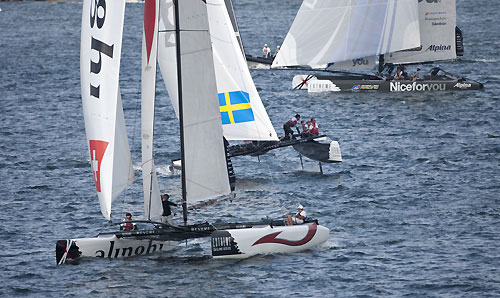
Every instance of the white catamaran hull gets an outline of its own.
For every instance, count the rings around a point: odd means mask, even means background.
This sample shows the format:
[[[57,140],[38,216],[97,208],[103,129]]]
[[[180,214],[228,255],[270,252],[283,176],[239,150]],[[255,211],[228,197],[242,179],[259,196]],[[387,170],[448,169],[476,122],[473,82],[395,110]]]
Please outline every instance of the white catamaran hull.
[[[244,258],[259,254],[282,253],[291,253],[303,251],[320,244],[324,243],[328,238],[330,230],[325,227],[313,222],[307,224],[288,226],[263,226],[240,229],[229,229],[216,231],[212,235],[212,254],[214,258],[231,258],[235,259]]]
[[[56,260],[58,265],[66,263],[70,263],[78,260],[83,257],[112,258],[123,258],[173,250],[179,241],[170,241],[142,240],[127,238],[119,238],[113,234],[111,235],[99,236],[95,238],[84,238],[64,240],[59,240],[56,245]]]

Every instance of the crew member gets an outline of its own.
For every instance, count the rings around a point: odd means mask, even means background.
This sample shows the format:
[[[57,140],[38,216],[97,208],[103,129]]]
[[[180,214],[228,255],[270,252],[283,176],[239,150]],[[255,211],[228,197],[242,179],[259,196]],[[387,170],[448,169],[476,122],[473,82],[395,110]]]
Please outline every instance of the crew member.
[[[131,213],[127,212],[123,223],[120,225],[120,229],[125,231],[138,230],[138,228],[136,224],[132,222],[132,217]]]
[[[301,115],[297,114],[289,120],[283,125],[283,130],[284,128],[285,135],[284,139],[287,139],[294,138],[293,134],[293,130],[290,128],[295,127],[296,127],[298,134],[299,133],[300,135],[300,132],[298,128],[296,126],[299,120],[300,120],[300,116]],[[290,138],[289,136],[290,134]]]
[[[175,225],[173,221],[173,218],[171,208],[170,206],[176,206],[178,205],[169,201],[169,196],[168,194],[164,194],[160,197],[162,198],[162,202],[163,212],[161,218],[160,216],[162,224],[163,223],[166,223],[173,226]]]
[[[275,53],[273,57],[276,57],[278,53],[280,50],[280,45],[277,45]]]
[[[415,73],[411,76],[412,80],[413,81],[420,80],[422,79],[420,71],[422,69],[418,68],[417,68]]]
[[[302,130],[301,137],[305,137],[309,136],[309,131],[310,121],[304,122],[304,120],[301,120],[302,128]]]
[[[307,216],[303,206],[299,204],[298,208],[298,212],[292,216],[287,216],[287,221],[288,225],[299,224],[303,224]]]
[[[311,118],[309,127],[308,128],[310,134],[313,135],[318,135],[319,133],[318,126],[316,122],[314,117],[312,118]]]
[[[262,50],[262,57],[264,58],[268,58],[270,56],[271,52],[271,51],[267,44],[265,44],[263,49]]]

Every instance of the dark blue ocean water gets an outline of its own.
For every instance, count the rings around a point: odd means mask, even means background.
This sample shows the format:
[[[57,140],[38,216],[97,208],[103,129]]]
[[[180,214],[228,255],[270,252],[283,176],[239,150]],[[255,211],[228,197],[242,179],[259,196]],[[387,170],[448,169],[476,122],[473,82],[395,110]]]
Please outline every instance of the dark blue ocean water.
[[[291,295],[306,297],[380,296],[441,297],[500,297],[500,60],[498,20],[500,7],[495,1],[473,1],[457,0],[458,25],[464,33],[465,55],[459,62],[441,65],[447,70],[485,83],[484,91],[398,94],[380,93],[333,93],[312,95],[291,89],[292,72],[273,70],[251,72],[276,129],[281,133],[281,124],[294,113],[317,117],[321,131],[340,142],[344,160],[343,164],[323,165],[324,175],[320,175],[317,163],[307,160],[301,170],[298,154],[290,148],[277,150],[259,158],[242,157],[233,159],[237,176],[237,199],[195,212],[190,218],[202,220],[253,220],[293,212],[299,202],[310,214],[332,230],[326,245],[303,253],[260,256],[237,262],[209,259],[209,243],[201,239],[170,253],[122,260],[87,260],[76,266],[56,266],[54,248],[57,239],[93,236],[109,228],[100,213],[90,168],[82,114],[79,77],[79,51],[81,3],[56,3],[36,2],[0,3],[0,174],[1,188],[0,263],[0,296],[58,296],[279,297]],[[142,193],[140,164],[140,72],[141,4],[127,4],[120,82],[137,180],[115,204],[113,216],[116,221],[128,210],[140,218]],[[249,54],[257,55],[265,42],[273,49],[283,40],[301,0],[234,0],[245,46]],[[174,202],[179,200],[179,175],[168,170],[170,159],[178,156],[177,124],[164,87],[160,84],[158,99],[156,157],[162,189],[172,194]]]

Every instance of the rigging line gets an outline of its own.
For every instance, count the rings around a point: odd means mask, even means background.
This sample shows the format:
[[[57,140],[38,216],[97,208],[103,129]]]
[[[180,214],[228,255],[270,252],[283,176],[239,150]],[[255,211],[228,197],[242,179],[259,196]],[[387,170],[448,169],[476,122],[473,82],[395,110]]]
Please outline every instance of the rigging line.
[[[275,188],[276,190],[276,186],[274,177],[272,172],[271,171],[270,166],[268,162],[266,162],[267,170],[271,179],[271,184],[274,190]],[[284,215],[286,211],[286,208],[284,208],[283,203],[281,197],[278,200],[279,205],[278,203],[277,208],[278,206]],[[277,205],[276,204],[272,204],[275,205]],[[274,203],[274,201],[272,202]]]
[[[183,30],[179,30],[179,32],[209,32],[209,30],[199,29],[181,29]],[[165,29],[163,30],[158,30],[159,33],[172,32],[176,32],[176,30],[173,30]]]

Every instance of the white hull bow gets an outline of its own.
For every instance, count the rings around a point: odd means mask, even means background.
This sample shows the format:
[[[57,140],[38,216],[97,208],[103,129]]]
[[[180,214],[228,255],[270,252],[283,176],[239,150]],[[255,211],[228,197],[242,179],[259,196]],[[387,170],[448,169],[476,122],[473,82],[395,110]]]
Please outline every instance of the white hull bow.
[[[307,224],[288,226],[259,226],[250,228],[221,230],[217,231],[212,234],[212,254],[214,258],[235,258],[233,259],[246,258],[259,254],[282,253],[291,253],[303,251],[320,244],[324,243],[328,238],[330,230],[325,227],[313,222]]]

